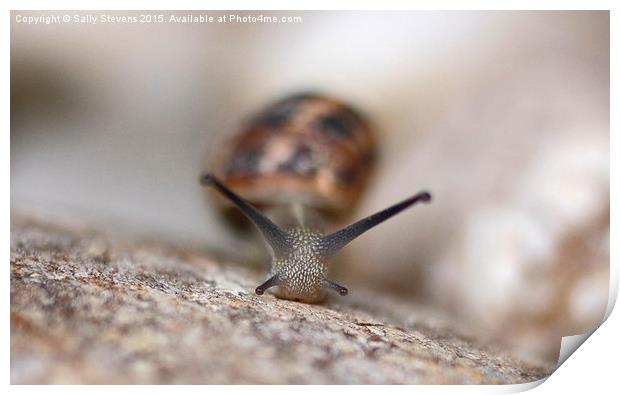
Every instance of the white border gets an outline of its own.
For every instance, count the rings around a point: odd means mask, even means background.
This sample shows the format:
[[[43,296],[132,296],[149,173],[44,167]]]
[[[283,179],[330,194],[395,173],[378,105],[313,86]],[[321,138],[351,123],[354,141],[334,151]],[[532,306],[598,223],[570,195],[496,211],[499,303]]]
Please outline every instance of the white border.
[[[487,9],[502,10],[611,10],[611,71],[618,68],[617,56],[618,32],[617,2],[598,0],[587,1],[565,0],[561,2],[551,0],[497,1],[439,1],[431,2],[394,0],[345,2],[334,0],[300,1],[293,2],[281,0],[262,1],[259,8],[257,1],[237,0],[198,3],[190,0],[160,1],[139,0],[135,1],[59,1],[51,5],[46,1],[3,1],[8,6],[1,23],[3,36],[1,48],[5,60],[10,56],[10,35],[9,10],[34,10],[38,9],[65,10],[81,10],[196,9],[248,9],[323,10],[346,9],[371,10],[385,9],[400,10],[410,9],[429,10],[483,10]],[[618,313],[614,311],[608,320],[541,386],[535,391],[546,393],[582,391],[598,388],[613,392],[618,389],[617,369],[618,335],[620,328]],[[345,392],[386,391],[402,393],[410,391],[475,393],[486,392],[519,392],[535,385],[518,385],[514,386],[419,386],[414,389],[407,386],[348,386],[328,387],[319,389],[313,386],[298,386],[294,388],[278,386],[261,387],[231,386],[170,388],[166,387],[125,386],[115,387],[113,391],[130,392],[141,391],[158,392],[179,390],[202,393],[212,390],[223,393],[241,390],[261,393],[265,391],[283,393],[315,394],[317,390]],[[4,132],[2,136],[2,181],[7,190],[2,196],[2,239],[1,250],[5,258],[9,256],[10,229],[9,224],[10,202],[10,133],[9,112],[10,94],[9,62],[2,62],[2,104]],[[610,240],[619,240],[618,223],[620,215],[614,202],[618,197],[618,158],[611,154],[611,225]],[[9,391],[16,393],[43,391],[50,394],[84,391],[85,387],[77,386],[10,386]],[[2,273],[5,300],[2,304],[2,313],[6,320],[1,330],[6,345],[5,350],[10,350],[9,341],[9,271],[5,269]],[[608,315],[615,303],[618,291],[618,248],[611,244],[611,288]],[[619,152],[617,112],[611,111],[611,152]],[[2,362],[3,382],[8,385],[10,381],[10,353],[6,352]],[[611,82],[611,109],[617,108],[618,83],[612,71]],[[86,387],[93,392],[108,392],[110,388],[103,386]]]

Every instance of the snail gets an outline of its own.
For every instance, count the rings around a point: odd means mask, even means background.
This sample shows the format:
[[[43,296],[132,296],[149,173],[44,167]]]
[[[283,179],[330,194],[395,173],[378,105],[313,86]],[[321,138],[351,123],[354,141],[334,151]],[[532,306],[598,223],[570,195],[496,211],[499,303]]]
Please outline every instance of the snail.
[[[266,281],[254,290],[259,296],[269,289],[276,297],[308,303],[320,303],[326,298],[328,289],[345,296],[349,290],[327,278],[329,261],[339,250],[368,230],[417,203],[431,201],[430,192],[422,191],[398,203],[332,233],[325,232],[324,224],[340,212],[347,212],[355,205],[366,186],[375,156],[375,143],[368,122],[356,111],[339,101],[313,93],[304,93],[285,98],[268,107],[250,120],[247,126],[231,142],[229,151],[217,161],[215,172],[201,175],[200,183],[218,191],[228,205],[226,209],[235,208],[254,224],[266,242],[271,258],[271,265]],[[257,207],[267,208],[272,215],[264,215]]]

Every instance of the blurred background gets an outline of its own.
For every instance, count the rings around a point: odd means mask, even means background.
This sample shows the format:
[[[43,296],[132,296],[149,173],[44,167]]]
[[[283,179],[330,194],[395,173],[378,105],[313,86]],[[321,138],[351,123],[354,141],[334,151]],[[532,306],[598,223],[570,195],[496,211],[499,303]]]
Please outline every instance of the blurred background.
[[[108,224],[108,231],[124,237],[152,237],[206,251],[218,249],[231,254],[246,245],[218,220],[197,180],[211,153],[253,113],[277,99],[300,90],[316,90],[342,99],[360,108],[377,128],[380,157],[371,185],[358,210],[357,218],[375,212],[423,188],[434,192],[434,203],[396,217],[349,245],[335,278],[353,289],[357,284],[431,306],[493,333],[530,354],[550,359],[557,358],[560,336],[584,332],[602,319],[607,300],[609,265],[609,19],[608,12],[257,12],[237,14],[302,16],[300,23],[274,24],[19,24],[15,16],[65,15],[61,12],[12,12],[11,35],[11,209],[29,212],[70,213],[81,220]],[[105,12],[117,16],[139,16],[140,12]],[[207,12],[216,17],[229,12]]]

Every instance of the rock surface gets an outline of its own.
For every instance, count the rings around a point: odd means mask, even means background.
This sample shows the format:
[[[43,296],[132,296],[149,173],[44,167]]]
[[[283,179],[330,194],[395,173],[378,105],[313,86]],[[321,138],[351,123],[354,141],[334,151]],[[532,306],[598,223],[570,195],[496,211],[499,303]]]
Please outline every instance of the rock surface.
[[[216,257],[154,242],[133,243],[110,240],[92,231],[42,221],[14,214],[12,218],[11,243],[11,380],[12,384],[33,383],[316,383],[523,383],[545,378],[552,371],[552,366],[516,360],[502,345],[491,345],[462,334],[465,328],[421,308],[355,289],[345,298],[332,296],[325,305],[310,305],[276,299],[267,295],[258,298],[252,291],[262,278],[261,273]]]

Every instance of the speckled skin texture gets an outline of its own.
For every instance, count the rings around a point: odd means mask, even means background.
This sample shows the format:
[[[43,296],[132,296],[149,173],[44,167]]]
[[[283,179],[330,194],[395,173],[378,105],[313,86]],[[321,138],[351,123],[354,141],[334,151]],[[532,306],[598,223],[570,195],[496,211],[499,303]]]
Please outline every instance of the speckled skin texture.
[[[316,230],[301,227],[292,229],[288,233],[289,241],[293,247],[288,256],[279,259],[274,257],[270,276],[277,274],[284,283],[272,291],[278,298],[314,303],[322,302],[326,296],[326,292],[321,283],[327,275],[328,264],[323,256],[320,240],[323,235]]]

